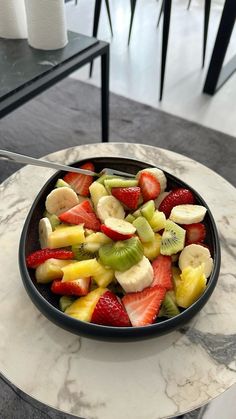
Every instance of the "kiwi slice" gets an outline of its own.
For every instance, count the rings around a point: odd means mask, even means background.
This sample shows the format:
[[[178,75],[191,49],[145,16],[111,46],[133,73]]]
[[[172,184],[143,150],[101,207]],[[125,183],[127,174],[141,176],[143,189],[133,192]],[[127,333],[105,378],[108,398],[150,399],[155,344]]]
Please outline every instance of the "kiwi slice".
[[[185,238],[186,231],[181,227],[172,221],[168,220],[166,222],[165,229],[163,233],[162,238],[160,252],[163,255],[167,255],[172,256],[170,255],[175,254],[180,251],[184,248]]]
[[[60,310],[64,312],[75,300],[75,298],[74,297],[66,296],[62,296],[59,301],[59,306]]]
[[[154,214],[155,210],[155,204],[153,200],[151,200],[142,205],[140,209],[141,211],[142,216],[143,216],[149,221],[151,220]]]
[[[63,187],[67,187],[71,188],[71,186],[66,182],[62,179],[58,179],[55,185],[56,188]]]
[[[111,179],[108,179],[104,181],[104,185],[108,192],[110,192],[112,188],[119,187],[131,187],[136,186],[138,185],[138,181],[135,179],[134,179],[115,178]]]
[[[138,235],[139,236],[141,241],[146,242],[148,242],[154,240],[155,235],[151,227],[146,219],[146,218],[141,216],[141,217],[136,218],[133,222],[133,224],[136,228]]]
[[[172,293],[168,291],[166,294],[162,304],[162,310],[163,314],[162,315],[169,318],[177,315],[180,314],[179,308],[177,306],[173,298]]]
[[[135,218],[132,214],[128,214],[125,218],[125,221],[132,223],[134,223],[132,222],[136,219]]]
[[[95,243],[88,243],[90,244],[84,243],[80,244],[77,244],[72,246],[72,251],[74,255],[74,258],[79,261],[90,259],[92,259],[97,256],[96,255],[98,248],[97,246],[90,246],[94,244]]]
[[[109,244],[106,244],[100,247],[99,252],[99,256],[103,265],[110,267],[114,270],[117,270],[123,272],[129,269],[136,264],[142,259],[143,255],[143,247],[140,241],[137,237],[132,237],[132,238],[125,240]]]
[[[50,214],[49,212],[45,211],[44,213],[44,217],[47,217],[49,219],[52,229],[55,230],[57,226],[61,223],[59,218],[54,214]]]
[[[114,178],[118,179],[116,178],[120,179],[120,177],[118,177],[115,175],[107,175],[105,174],[101,176],[95,181],[97,182],[103,185],[104,185],[104,181],[110,179],[116,179]]]
[[[138,218],[138,217],[142,216],[141,209],[140,208],[138,209],[132,213],[132,215],[134,218]]]

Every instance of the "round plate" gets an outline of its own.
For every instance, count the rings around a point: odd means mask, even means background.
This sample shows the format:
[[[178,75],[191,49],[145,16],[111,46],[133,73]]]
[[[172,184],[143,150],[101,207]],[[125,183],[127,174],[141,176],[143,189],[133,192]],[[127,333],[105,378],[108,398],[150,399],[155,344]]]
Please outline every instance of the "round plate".
[[[69,316],[60,311],[59,306],[59,300],[60,296],[53,294],[50,289],[50,285],[38,284],[35,279],[35,271],[26,267],[26,256],[39,249],[38,228],[39,221],[45,210],[45,201],[48,194],[53,189],[58,178],[62,178],[66,172],[58,172],[50,178],[41,190],[35,200],[26,219],[21,236],[19,248],[19,263],[22,280],[28,294],[35,305],[48,319],[60,327],[75,334],[95,339],[113,341],[131,341],[145,339],[153,337],[167,333],[177,328],[188,321],[202,308],[209,298],[215,287],[218,279],[220,267],[220,248],[218,235],[215,223],[212,215],[206,203],[196,191],[184,182],[169,173],[165,172],[167,179],[167,191],[177,187],[182,187],[190,189],[195,195],[197,204],[202,205],[208,209],[204,220],[207,232],[207,237],[206,244],[209,246],[214,262],[213,270],[208,280],[206,289],[199,299],[188,308],[184,310],[178,315],[169,319],[157,319],[156,323],[147,326],[137,327],[115,327],[98,325],[80,321]],[[154,166],[135,160],[120,158],[101,157],[90,159],[94,164],[96,173],[100,171],[105,167],[111,168],[135,174],[140,170],[145,168]],[[78,167],[85,163],[88,159],[77,162],[72,165]]]

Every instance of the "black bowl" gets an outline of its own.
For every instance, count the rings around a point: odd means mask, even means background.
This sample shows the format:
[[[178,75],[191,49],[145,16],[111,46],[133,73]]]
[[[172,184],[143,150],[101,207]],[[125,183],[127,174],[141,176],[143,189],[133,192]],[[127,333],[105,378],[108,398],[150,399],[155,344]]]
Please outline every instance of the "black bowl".
[[[168,181],[167,190],[177,187],[185,187],[189,189],[194,193],[197,203],[207,208],[207,212],[204,220],[207,231],[207,245],[209,246],[214,262],[213,270],[208,280],[207,287],[205,291],[197,301],[174,318],[166,319],[158,319],[157,322],[151,325],[140,327],[114,327],[98,325],[77,320],[61,312],[59,308],[59,297],[50,291],[50,285],[37,284],[35,279],[34,270],[26,268],[26,256],[39,248],[38,241],[38,223],[45,209],[45,201],[48,194],[53,188],[57,179],[63,177],[65,172],[58,172],[50,178],[39,193],[33,204],[25,222],[20,240],[19,251],[19,265],[23,283],[29,296],[38,309],[50,320],[60,327],[75,334],[95,339],[113,341],[129,341],[145,339],[164,334],[176,329],[191,319],[202,308],[209,298],[212,293],[217,282],[220,268],[220,248],[218,235],[215,223],[212,215],[207,205],[198,193],[185,183],[174,176],[165,172]],[[136,174],[139,170],[152,166],[139,161],[128,159],[103,157],[90,159],[94,164],[97,172],[107,167]],[[77,162],[74,166],[79,166],[89,159]]]

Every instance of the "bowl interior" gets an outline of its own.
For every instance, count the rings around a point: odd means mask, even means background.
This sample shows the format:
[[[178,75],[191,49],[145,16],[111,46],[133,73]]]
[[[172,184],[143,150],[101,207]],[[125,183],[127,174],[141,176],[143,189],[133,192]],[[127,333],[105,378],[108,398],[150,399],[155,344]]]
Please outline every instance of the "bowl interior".
[[[45,210],[45,201],[47,196],[54,186],[57,179],[63,177],[66,172],[58,172],[50,178],[39,193],[32,206],[24,225],[19,248],[19,261],[21,274],[24,285],[30,297],[43,314],[60,326],[74,333],[100,339],[115,339],[119,340],[126,339],[140,339],[149,337],[168,332],[188,320],[201,309],[210,296],[216,284],[218,278],[220,263],[220,252],[219,241],[216,227],[211,213],[207,205],[198,193],[181,180],[172,175],[165,172],[167,177],[167,190],[179,187],[185,187],[193,191],[198,205],[203,205],[208,209],[204,221],[207,232],[207,237],[206,244],[208,245],[214,260],[214,269],[208,281],[207,287],[203,295],[190,307],[174,318],[162,320],[160,319],[154,324],[149,326],[134,328],[118,328],[95,325],[83,322],[70,318],[59,310],[59,300],[60,296],[53,294],[50,290],[50,285],[44,285],[36,283],[34,270],[26,268],[25,259],[27,255],[39,249],[38,228],[39,221]],[[136,174],[139,170],[152,166],[139,161],[127,159],[102,157],[90,159],[95,164],[95,171],[99,172],[105,167],[109,167],[115,169]],[[73,166],[80,166],[89,159],[75,163]]]

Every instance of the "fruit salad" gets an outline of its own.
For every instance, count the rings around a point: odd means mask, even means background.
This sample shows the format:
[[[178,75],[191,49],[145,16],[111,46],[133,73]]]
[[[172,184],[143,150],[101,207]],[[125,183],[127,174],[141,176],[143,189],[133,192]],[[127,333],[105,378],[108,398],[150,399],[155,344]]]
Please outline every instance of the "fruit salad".
[[[59,307],[65,314],[81,321],[90,322],[101,325],[117,327],[136,327],[149,325],[177,315],[196,301],[204,291],[213,268],[213,259],[206,243],[206,229],[204,220],[207,209],[196,202],[196,198],[191,190],[179,187],[168,191],[165,173],[157,168],[148,168],[139,171],[133,178],[123,178],[118,176],[104,175],[98,178],[76,173],[67,173],[62,179],[58,179],[53,190],[46,196],[45,211],[39,222],[39,245],[40,249],[27,256],[26,262],[29,269],[35,269],[36,282],[50,287],[51,292],[57,295]],[[93,163],[88,162],[80,167],[95,172]]]

